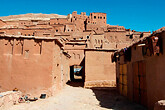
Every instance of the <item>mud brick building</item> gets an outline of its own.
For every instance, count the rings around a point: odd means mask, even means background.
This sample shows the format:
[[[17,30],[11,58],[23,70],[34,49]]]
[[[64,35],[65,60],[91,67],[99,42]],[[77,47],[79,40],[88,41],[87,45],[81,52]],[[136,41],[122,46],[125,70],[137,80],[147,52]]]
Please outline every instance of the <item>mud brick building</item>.
[[[131,100],[141,104],[148,107],[149,109],[153,109],[154,105],[157,101],[165,99],[165,88],[164,86],[165,82],[164,77],[165,79],[164,68],[164,62],[165,58],[164,54],[165,46],[165,31],[164,27],[154,32],[153,34],[146,38],[142,39],[128,47],[129,48],[122,49],[114,54],[113,61],[116,61],[116,69],[117,86],[119,91],[122,95],[126,96]]]
[[[40,95],[41,93],[45,93],[49,95],[53,95],[58,92],[64,87],[66,83],[74,78],[75,73],[80,75],[84,84],[84,87],[112,87],[116,86],[116,69],[115,65],[111,60],[111,55],[117,50],[127,47],[143,38],[144,38],[150,35],[150,32],[137,32],[131,29],[127,29],[123,26],[113,25],[107,24],[107,18],[106,13],[94,12],[87,15],[84,11],[79,14],[75,11],[66,16],[54,14],[34,14],[16,15],[5,17],[0,17],[0,64],[2,65],[0,68],[0,92],[5,91],[12,90],[16,88],[26,94]]]

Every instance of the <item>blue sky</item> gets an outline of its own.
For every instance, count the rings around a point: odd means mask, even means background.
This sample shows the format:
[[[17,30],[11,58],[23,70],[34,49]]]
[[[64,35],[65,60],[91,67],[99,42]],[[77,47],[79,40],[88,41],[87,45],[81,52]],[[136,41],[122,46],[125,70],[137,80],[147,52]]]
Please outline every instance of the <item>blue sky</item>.
[[[133,29],[137,31],[154,31],[164,26],[165,26],[165,0],[1,0],[0,5],[0,16],[16,15],[20,14],[33,13],[43,13],[47,14],[54,13],[62,15],[66,15],[73,12],[73,11],[77,11],[80,15],[80,12],[86,12],[88,16],[90,12],[102,12],[107,13],[107,23],[113,25],[118,25]]]

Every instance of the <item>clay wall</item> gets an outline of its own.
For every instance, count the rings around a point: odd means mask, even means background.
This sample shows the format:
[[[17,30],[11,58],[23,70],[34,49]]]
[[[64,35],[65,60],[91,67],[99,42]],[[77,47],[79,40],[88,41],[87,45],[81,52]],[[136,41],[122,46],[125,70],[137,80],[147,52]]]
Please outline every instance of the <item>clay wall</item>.
[[[68,19],[66,18],[52,18],[54,19],[50,19],[50,25],[52,25],[63,24],[70,23]]]
[[[85,13],[82,12],[81,15],[78,15],[76,11],[75,10],[72,14],[71,22],[75,24],[76,28],[76,30],[74,31],[83,32],[84,29],[85,31],[85,27],[84,22],[85,21],[87,17]]]
[[[158,55],[147,56],[143,56],[142,49],[143,48],[136,45],[135,45],[131,47],[131,52],[132,56],[131,57],[131,61],[129,62],[124,61],[124,56],[121,56],[119,61],[117,61],[117,66],[116,64],[117,72],[117,79],[119,79],[120,69],[120,65],[123,64],[127,64],[127,84],[128,88],[127,91],[127,95],[129,99],[136,102],[137,98],[135,96],[135,84],[133,83],[134,81],[134,72],[136,71],[134,67],[134,65],[139,65],[139,70],[137,71],[139,71],[143,70],[144,73],[142,74],[145,74],[142,79],[139,80],[142,82],[139,82],[142,87],[143,87],[142,91],[144,91],[144,94],[142,94],[142,98],[140,102],[143,105],[147,106],[149,110],[150,109],[153,110],[154,108],[154,104],[158,101],[164,99],[165,97],[164,93],[165,91],[164,85],[165,81],[163,78],[165,77],[164,72],[164,67],[163,67],[165,59],[164,51],[165,49],[165,32],[163,32],[157,36],[162,39],[163,49],[163,54],[160,53],[158,57]],[[140,67],[143,63],[143,69],[141,68]]]
[[[54,31],[48,30],[38,30],[40,31],[35,31],[34,34],[35,36],[44,37],[50,37],[54,36]]]
[[[106,13],[90,13],[89,19],[90,17],[90,23],[97,24],[102,26],[106,26],[106,21],[107,17],[106,19]]]
[[[11,28],[17,28],[19,26],[19,22],[17,21],[6,21],[6,27]]]
[[[67,32],[74,32],[76,28],[75,29],[75,25],[71,24],[66,24],[65,27],[64,31]]]
[[[12,90],[16,88],[26,94],[28,93],[32,95],[38,96],[42,93],[47,93],[47,95],[52,95],[62,88],[61,83],[61,61],[62,55],[61,50],[58,44],[53,40],[32,39],[18,38],[1,38],[0,41],[0,49],[0,61],[2,66],[0,68],[0,75],[1,73],[0,82],[0,88],[1,92],[3,91],[7,91]]]
[[[115,71],[116,73],[115,64],[111,62],[111,55],[113,52],[114,51],[94,50],[85,50],[85,87],[115,87],[116,80],[116,76]]]
[[[89,44],[88,48],[103,48],[104,42],[104,35],[95,35],[94,33],[94,35],[90,37],[90,46]]]
[[[20,26],[24,26],[27,25],[25,26],[33,25],[33,22],[29,20],[20,20],[18,21],[19,25]]]
[[[107,26],[105,25],[107,25],[106,22],[106,14],[104,13],[90,13],[90,16],[87,18],[86,23],[86,30],[96,30],[101,32],[105,31]]]
[[[55,32],[55,34],[59,35],[59,32],[63,32],[62,33],[64,32],[65,25],[57,25],[53,27],[53,29]]]
[[[0,27],[2,27],[6,25],[6,23],[4,21],[0,20]]]
[[[80,65],[84,57],[84,50],[82,49],[83,50],[77,49],[79,50],[74,49],[72,50],[67,50],[69,54],[71,57],[69,61],[69,64],[70,66],[75,65]]]
[[[38,20],[38,25],[50,25],[50,20],[40,20],[39,22]]]

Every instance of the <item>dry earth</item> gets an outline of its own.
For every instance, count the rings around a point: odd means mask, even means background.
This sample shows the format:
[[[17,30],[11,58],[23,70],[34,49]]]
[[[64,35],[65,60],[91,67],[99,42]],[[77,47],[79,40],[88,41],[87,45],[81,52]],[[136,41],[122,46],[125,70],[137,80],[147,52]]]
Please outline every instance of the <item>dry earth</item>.
[[[145,108],[137,104],[130,102],[124,97],[121,96],[117,93],[116,92],[114,88],[105,88],[101,89],[99,88],[87,89],[80,87],[72,87],[74,86],[67,85],[58,95],[44,99],[36,101],[37,102],[26,103],[15,105],[9,108],[6,109],[11,110],[145,110]]]

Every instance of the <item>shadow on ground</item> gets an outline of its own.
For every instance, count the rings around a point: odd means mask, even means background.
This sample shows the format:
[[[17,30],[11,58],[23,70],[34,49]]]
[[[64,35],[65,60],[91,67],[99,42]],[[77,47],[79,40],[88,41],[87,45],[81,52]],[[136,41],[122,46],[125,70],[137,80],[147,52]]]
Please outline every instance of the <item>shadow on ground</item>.
[[[84,87],[84,83],[82,79],[76,79],[72,81],[68,81],[66,84],[71,86],[74,87]]]
[[[110,87],[106,88],[91,88],[95,95],[97,99],[100,102],[100,106],[104,108],[116,110],[147,110],[146,108],[138,104],[131,102],[125,97],[122,96],[117,92],[116,88]]]

